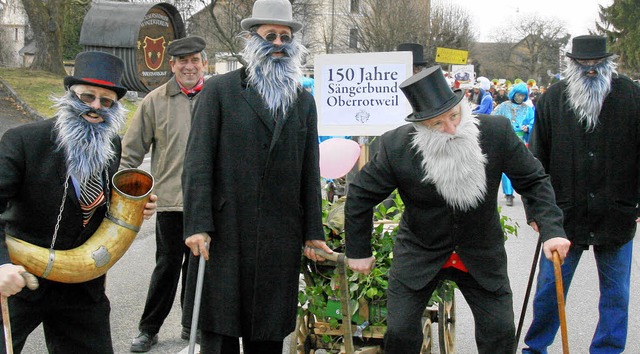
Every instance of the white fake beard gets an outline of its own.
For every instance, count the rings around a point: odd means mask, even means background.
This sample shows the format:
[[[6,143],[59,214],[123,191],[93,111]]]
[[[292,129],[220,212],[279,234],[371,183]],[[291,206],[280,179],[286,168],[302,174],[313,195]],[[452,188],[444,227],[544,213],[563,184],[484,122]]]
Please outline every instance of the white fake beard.
[[[581,65],[574,60],[570,60],[564,73],[567,81],[567,86],[566,90],[570,106],[576,114],[580,123],[586,124],[586,132],[593,131],[597,125],[600,112],[605,99],[611,90],[611,81],[612,77],[616,72],[616,65],[611,58],[606,58],[603,63],[590,67],[585,67]],[[593,77],[587,76],[586,72],[592,68],[596,70],[597,75]]]
[[[468,104],[462,103],[461,121],[457,128],[455,136],[432,130],[418,123],[414,123],[416,132],[412,140],[412,145],[422,157],[422,165],[424,176],[422,181],[426,183],[433,183],[439,193],[445,200],[450,207],[463,211],[467,211],[478,206],[483,201],[486,194],[486,177],[485,166],[488,158],[483,154],[479,142],[479,121],[471,115],[471,110]]]
[[[73,176],[83,183],[87,181],[90,177],[99,176],[116,157],[116,151],[111,139],[117,136],[120,129],[126,119],[126,110],[118,101],[110,108],[102,108],[94,111],[103,118],[104,122],[94,124],[85,120],[82,116],[93,109],[78,99],[73,92],[69,91],[65,96],[58,98],[53,98],[54,104],[57,110],[55,127],[57,131],[57,145],[59,150],[63,150],[65,154],[68,176]]]
[[[245,38],[245,46],[242,53],[248,64],[247,69],[249,84],[255,88],[262,97],[268,109],[275,115],[279,113],[284,115],[297,98],[298,90],[301,86],[299,79],[302,77],[302,57],[307,53],[307,49],[294,38],[292,42],[278,46],[263,39],[255,33],[248,35],[244,34],[241,38]],[[279,58],[270,55],[281,50],[285,55]]]

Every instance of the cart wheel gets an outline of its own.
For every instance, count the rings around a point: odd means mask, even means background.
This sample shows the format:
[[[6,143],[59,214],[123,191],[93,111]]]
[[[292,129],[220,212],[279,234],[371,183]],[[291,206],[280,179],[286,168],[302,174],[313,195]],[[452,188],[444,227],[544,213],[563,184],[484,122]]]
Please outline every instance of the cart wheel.
[[[432,354],[432,343],[433,339],[432,332],[432,323],[431,316],[423,317],[423,341],[421,349],[420,354]]]
[[[441,354],[451,354],[455,352],[455,298],[452,297],[451,301],[443,301],[439,304],[438,311],[438,328],[440,351]]]

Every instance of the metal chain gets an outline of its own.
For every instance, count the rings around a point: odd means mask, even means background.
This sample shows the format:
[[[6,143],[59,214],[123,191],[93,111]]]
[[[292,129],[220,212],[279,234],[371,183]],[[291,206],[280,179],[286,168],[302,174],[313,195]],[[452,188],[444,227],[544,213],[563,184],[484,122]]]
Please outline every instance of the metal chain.
[[[60,224],[60,222],[62,218],[62,214],[64,210],[64,207],[68,190],[69,184],[69,179],[71,178],[67,178],[65,182],[64,189],[64,191],[62,201],[54,230],[52,241],[52,242],[50,247],[53,251],[56,240]]]

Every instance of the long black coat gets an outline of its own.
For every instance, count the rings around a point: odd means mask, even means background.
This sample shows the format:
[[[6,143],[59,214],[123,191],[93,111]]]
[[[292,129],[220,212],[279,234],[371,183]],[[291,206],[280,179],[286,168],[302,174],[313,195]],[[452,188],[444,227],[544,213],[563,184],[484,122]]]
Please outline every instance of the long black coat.
[[[567,102],[566,83],[562,81],[552,86],[540,97],[536,111],[536,122],[530,142],[530,148],[551,176],[558,203],[565,215],[564,227],[572,244],[609,246],[616,247],[623,245],[634,237],[636,228],[635,220],[639,213],[638,204],[640,200],[640,87],[624,76],[612,79],[612,90],[604,101],[599,117],[599,122],[594,131],[586,132]]]
[[[300,90],[299,97],[284,119],[276,123],[257,92],[246,84],[244,68],[208,80],[194,109],[191,131],[185,156],[183,177],[185,237],[206,231],[213,238],[206,269],[201,312],[202,329],[226,335],[250,337],[254,340],[281,340],[294,329],[303,241],[324,239],[321,217],[321,204],[317,133],[317,119],[314,99],[306,91]],[[195,285],[193,276],[188,282],[187,290]]]
[[[5,233],[35,245],[46,248],[50,247],[67,179],[64,152],[56,149],[54,118],[14,128],[3,135],[0,145],[0,264],[10,263],[9,256],[5,240]],[[69,187],[54,249],[70,249],[81,245],[94,233],[102,221],[106,210],[106,204],[98,208],[87,226],[82,228],[82,214],[73,184],[69,179]],[[84,283],[57,285],[79,290],[75,294],[79,297],[91,296],[95,301],[104,296],[104,275],[96,279]],[[40,287],[34,291],[26,289],[16,295],[33,301],[44,297],[53,282],[39,278]],[[112,140],[117,158],[109,165],[109,179],[116,172],[120,161],[120,141],[118,137]],[[69,299],[69,303],[74,303],[74,299]]]
[[[423,182],[422,156],[410,145],[415,129],[411,123],[386,133],[380,138],[380,150],[359,173],[350,185],[345,208],[346,251],[348,258],[365,258],[371,256],[371,246],[372,208],[397,188],[405,206],[394,248],[394,258],[391,270],[403,284],[417,290],[424,287],[438,272],[452,253],[456,251],[472,276],[487,290],[494,291],[508,285],[506,252],[504,246],[504,235],[500,225],[497,207],[497,196],[502,172],[507,173],[518,193],[531,199],[530,211],[540,226],[542,240],[564,236],[561,211],[556,205],[550,182],[542,167],[512,130],[509,120],[501,116],[479,115],[480,145],[488,161],[485,167],[487,184],[486,197],[477,207],[466,212],[456,211],[448,206],[433,184]]]

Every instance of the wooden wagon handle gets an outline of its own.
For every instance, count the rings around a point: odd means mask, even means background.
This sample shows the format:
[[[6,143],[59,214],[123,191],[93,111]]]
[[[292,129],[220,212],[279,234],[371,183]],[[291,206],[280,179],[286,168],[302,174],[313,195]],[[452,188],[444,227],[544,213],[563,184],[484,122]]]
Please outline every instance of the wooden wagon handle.
[[[345,264],[347,264],[347,258],[342,253],[336,252],[330,254],[325,252],[324,250],[317,248],[313,248],[314,252],[319,256],[331,261],[338,263],[342,261]]]
[[[560,259],[559,255],[557,251],[553,251],[553,257],[554,271],[556,283],[556,289],[558,305],[558,309],[561,332],[562,338],[563,354],[569,354],[569,350],[567,328],[565,308],[563,285],[561,268]]]

